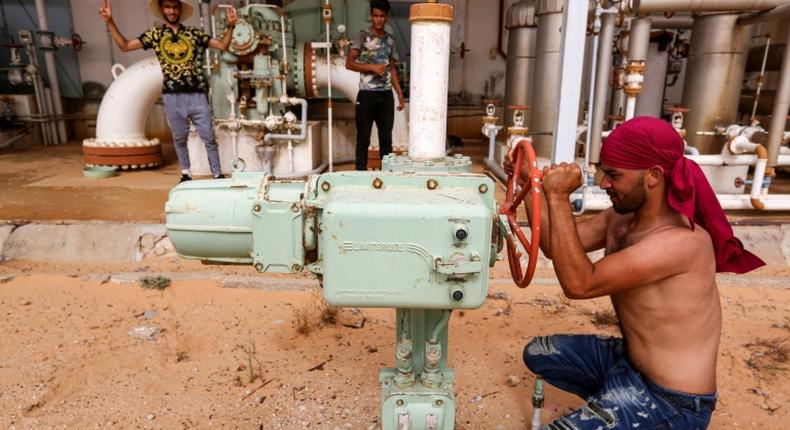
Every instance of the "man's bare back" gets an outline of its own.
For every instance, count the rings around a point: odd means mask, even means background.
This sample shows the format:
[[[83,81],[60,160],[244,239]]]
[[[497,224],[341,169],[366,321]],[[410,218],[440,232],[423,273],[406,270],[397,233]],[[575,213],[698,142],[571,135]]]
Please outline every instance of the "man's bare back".
[[[682,249],[655,247],[651,253],[644,255],[645,259],[667,258],[667,254],[674,254],[672,259],[682,265],[680,272],[664,279],[611,295],[612,302],[620,321],[630,360],[639,371],[658,384],[683,392],[699,394],[711,393],[716,390],[716,362],[721,326],[721,312],[718,291],[715,281],[715,261],[710,238],[705,230],[698,227],[692,230],[687,220],[680,217],[668,220],[665,225],[646,231],[633,231],[630,227],[634,215],[619,215],[613,212],[606,216],[609,220],[606,237],[606,256],[611,255],[643,241],[663,243],[684,243]]]

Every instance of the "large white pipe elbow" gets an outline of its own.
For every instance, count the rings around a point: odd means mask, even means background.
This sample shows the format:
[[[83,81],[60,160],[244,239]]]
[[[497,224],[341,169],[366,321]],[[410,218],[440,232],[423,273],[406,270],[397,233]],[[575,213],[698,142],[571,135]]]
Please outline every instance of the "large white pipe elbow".
[[[346,57],[333,55],[331,59],[331,65],[327,69],[327,60],[325,56],[314,56],[314,63],[315,85],[316,89],[321,88],[327,88],[329,85],[329,69],[331,69],[331,85],[333,90],[336,90],[349,100],[355,104],[359,88],[360,73],[349,70],[345,67]]]
[[[318,90],[329,87],[331,74],[331,89],[341,94],[352,103],[356,103],[359,88],[360,74],[345,67],[347,57],[333,55],[331,59],[331,66],[327,69],[327,61],[325,56],[313,55],[309,59],[312,63],[312,81],[306,79],[306,85],[311,85],[312,94],[317,94]],[[393,129],[393,147],[407,146],[409,138],[408,110],[399,111],[395,110]],[[393,88],[394,103],[397,108],[398,101]],[[377,139],[376,133],[372,133],[372,140]]]
[[[156,57],[149,57],[134,64],[121,73],[110,86],[102,100],[98,113],[96,131],[96,143],[103,143],[125,145],[140,145],[151,144],[152,140],[146,139],[145,134],[145,127],[149,112],[162,93],[163,77],[159,63]]]

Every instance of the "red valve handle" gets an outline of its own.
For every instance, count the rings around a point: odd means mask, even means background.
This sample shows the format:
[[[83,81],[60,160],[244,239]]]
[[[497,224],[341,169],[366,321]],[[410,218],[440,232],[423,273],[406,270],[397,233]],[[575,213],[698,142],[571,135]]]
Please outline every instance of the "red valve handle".
[[[505,215],[512,232],[507,238],[507,250],[510,269],[513,279],[519,288],[527,288],[535,273],[539,253],[541,201],[542,183],[543,172],[537,167],[537,158],[534,150],[528,139],[519,140],[514,149],[514,162],[513,171],[508,178],[506,200],[499,208],[501,214]],[[529,193],[532,202],[531,243],[526,237],[517,224],[517,208]],[[529,167],[528,180],[523,186],[520,192],[516,194],[518,179],[525,157]],[[519,241],[527,252],[529,256],[525,274],[520,262],[521,253],[516,245],[515,239]]]
[[[78,52],[82,50],[83,47],[86,43],[81,37],[80,35],[74,32],[72,34],[72,45],[74,50]]]

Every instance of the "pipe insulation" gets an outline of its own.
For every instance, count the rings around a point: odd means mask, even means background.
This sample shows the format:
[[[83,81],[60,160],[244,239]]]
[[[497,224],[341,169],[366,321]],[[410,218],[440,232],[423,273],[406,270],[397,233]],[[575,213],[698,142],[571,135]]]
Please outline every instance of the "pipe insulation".
[[[412,23],[411,36],[411,67],[409,123],[413,130],[420,130],[416,133],[410,133],[408,152],[410,159],[417,161],[427,161],[445,159],[449,67],[451,26],[453,19],[453,7],[447,4],[437,3],[418,3],[410,7],[410,19]]]
[[[767,10],[786,2],[788,0],[628,0],[624,2],[624,7],[630,12],[641,15],[643,14],[663,12],[701,12]]]
[[[514,105],[527,106],[532,105],[533,88],[537,35],[537,25],[535,13],[535,0],[523,0],[510,7],[507,13],[506,28],[508,32],[507,59],[505,91],[504,125],[512,125],[514,111],[509,107]],[[529,122],[525,120],[525,125],[530,126]]]
[[[598,163],[600,160],[600,150],[602,142],[602,135],[605,119],[606,121],[606,107],[607,99],[610,93],[611,72],[613,60],[612,50],[613,52],[614,31],[617,18],[614,14],[606,13],[601,17],[602,25],[600,36],[600,43],[598,53],[596,78],[595,87],[595,97],[593,103],[592,116],[590,124],[591,141],[590,142],[590,163]]]
[[[747,25],[755,23],[781,19],[784,20],[790,19],[790,2],[779,5],[772,9],[760,12],[742,15],[738,18],[738,23],[742,25]]]
[[[102,101],[98,112],[96,130],[96,144],[111,143],[135,145],[145,145],[150,144],[151,140],[145,138],[145,127],[150,109],[161,95],[162,89],[163,77],[159,63],[156,57],[149,57],[135,63],[118,76],[108,89]]]
[[[651,20],[646,18],[640,18],[631,20],[630,28],[628,50],[628,57],[629,61],[647,61],[650,41],[651,25]]]
[[[719,153],[724,143],[719,136],[698,136],[697,132],[713,131],[716,126],[734,123],[737,119],[737,112],[744,75],[751,28],[737,25],[738,14],[697,15],[692,32],[689,56],[681,104],[691,110],[684,116],[688,143],[700,150],[702,154]]]
[[[63,107],[54,55],[54,51],[48,49],[44,51],[45,63],[48,75],[48,79],[51,89],[54,112],[55,116],[62,116],[64,112]],[[49,27],[45,4],[44,0],[36,0],[35,2],[39,26],[39,30],[43,32],[49,32]],[[57,130],[57,138],[56,145],[67,141],[67,136],[65,124],[64,120],[56,120]],[[54,45],[54,36],[52,42]]]
[[[787,34],[784,52],[784,57],[780,76],[780,80],[776,95],[772,112],[772,116],[769,128],[769,135],[767,143],[768,147],[768,166],[776,166],[785,131],[787,117],[790,110],[790,30]]]
[[[540,0],[536,14],[538,18],[535,72],[534,76],[533,99],[529,124],[533,132],[538,132],[533,137],[533,146],[538,156],[548,158],[552,156],[553,137],[544,133],[554,130],[558,113],[560,90],[560,81],[558,74],[561,68],[561,59],[563,12],[563,0]]]

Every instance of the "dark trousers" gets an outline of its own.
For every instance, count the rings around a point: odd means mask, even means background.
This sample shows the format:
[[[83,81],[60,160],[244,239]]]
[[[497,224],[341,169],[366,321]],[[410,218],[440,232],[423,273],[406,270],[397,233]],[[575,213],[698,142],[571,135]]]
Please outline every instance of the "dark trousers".
[[[394,119],[394,100],[391,90],[383,91],[372,91],[360,90],[357,97],[356,108],[356,126],[357,130],[356,149],[356,170],[367,170],[367,154],[370,143],[370,136],[373,123],[377,125],[380,151],[381,158],[392,152],[392,131]]]

